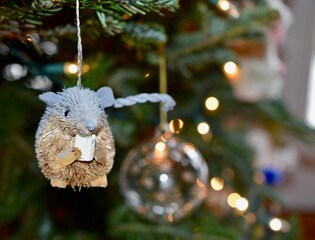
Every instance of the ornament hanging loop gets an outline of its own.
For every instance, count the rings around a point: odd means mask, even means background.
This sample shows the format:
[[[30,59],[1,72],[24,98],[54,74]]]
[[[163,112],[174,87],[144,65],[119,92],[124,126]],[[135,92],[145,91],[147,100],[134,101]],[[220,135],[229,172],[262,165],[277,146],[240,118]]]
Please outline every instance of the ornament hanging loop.
[[[79,0],[76,0],[76,16],[77,34],[77,40],[78,38],[77,49],[78,52],[77,57],[77,72],[78,76],[77,81],[77,86],[80,90],[82,87],[81,79],[82,71],[83,51],[82,48],[81,31],[80,27],[79,10]]]

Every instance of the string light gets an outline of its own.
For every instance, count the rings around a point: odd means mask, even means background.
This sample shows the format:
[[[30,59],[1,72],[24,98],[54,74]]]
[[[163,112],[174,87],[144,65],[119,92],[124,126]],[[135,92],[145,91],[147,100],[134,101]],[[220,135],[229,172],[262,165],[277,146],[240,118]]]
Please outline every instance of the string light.
[[[206,122],[203,122],[199,123],[197,127],[197,131],[202,135],[204,135],[208,133],[210,129],[210,127]]]
[[[289,232],[291,227],[289,223],[286,220],[278,218],[272,218],[271,220],[270,218],[269,225],[270,229],[274,231]]]
[[[269,221],[269,227],[272,229],[270,230],[276,231],[280,231],[282,227],[282,223],[280,219],[278,218],[274,218]]]
[[[223,66],[223,71],[225,75],[229,80],[234,81],[234,82],[238,80],[240,75],[240,70],[238,66],[232,61],[228,61],[230,62],[226,62]]]
[[[236,206],[236,201],[242,197],[237,193],[232,193],[228,196],[227,201],[228,205],[233,208],[237,207]]]
[[[224,12],[229,13],[229,15],[235,18],[238,18],[239,16],[240,15],[238,10],[236,6],[232,3],[231,3],[227,0],[219,0],[217,4],[217,8]]]
[[[230,2],[226,0],[219,0],[217,4],[217,7],[223,11],[225,11],[225,12],[229,10],[231,6]]]
[[[65,72],[72,74],[76,74],[78,70],[78,66],[76,64],[72,63],[70,64],[66,64],[65,67]]]
[[[235,208],[238,210],[244,212],[242,211],[246,211],[249,205],[249,203],[247,199],[245,198],[238,198],[235,203]]]
[[[158,142],[157,144],[156,142],[155,149],[155,150],[159,152],[163,152],[165,150],[166,146],[164,142]]]
[[[213,111],[217,109],[219,105],[219,102],[217,98],[212,96],[210,97],[208,97],[205,102],[205,105],[208,110]]]
[[[219,177],[215,177],[211,179],[210,184],[212,188],[216,191],[219,191],[223,189],[224,185],[224,183],[223,179],[222,179]]]
[[[64,68],[64,72],[66,73],[73,74],[77,74],[78,70],[78,65],[74,63],[65,63]],[[84,64],[82,68],[82,72],[85,73],[89,71],[90,69],[89,65],[85,64]]]

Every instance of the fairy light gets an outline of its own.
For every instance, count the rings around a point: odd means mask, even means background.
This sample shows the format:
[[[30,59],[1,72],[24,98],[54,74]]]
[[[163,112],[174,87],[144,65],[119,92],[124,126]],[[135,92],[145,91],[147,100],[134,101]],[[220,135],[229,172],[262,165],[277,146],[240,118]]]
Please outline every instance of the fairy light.
[[[217,7],[223,11],[228,11],[230,9],[231,5],[229,1],[225,0],[219,0],[217,4]]]
[[[202,135],[204,135],[208,133],[210,129],[210,127],[206,122],[203,122],[199,123],[197,127],[197,131]]]
[[[230,207],[235,208],[236,206],[236,204],[237,200],[241,198],[241,196],[237,193],[233,193],[229,194],[229,195],[227,199],[227,202]]]
[[[70,74],[77,74],[78,70],[78,65],[75,63],[71,63],[67,62],[66,64],[65,62],[64,68],[64,72]],[[82,67],[82,73],[85,73],[89,71],[90,70],[90,66],[88,64],[84,64]]]
[[[211,179],[210,184],[212,188],[216,191],[219,191],[223,189],[224,185],[224,183],[223,179],[222,179],[219,177],[215,177]]]
[[[213,111],[217,109],[219,105],[219,102],[217,98],[212,96],[210,97],[208,97],[205,102],[205,105],[208,110]]]
[[[232,74],[236,72],[237,70],[237,66],[234,62],[230,61],[228,62],[226,62],[223,67],[223,68],[225,72],[225,73]]]
[[[157,144],[156,142],[155,149],[155,150],[159,152],[163,152],[165,150],[166,146],[164,142],[158,142]]]
[[[217,8],[222,11],[229,14],[231,16],[235,18],[238,18],[240,16],[239,12],[237,8],[234,4],[227,0],[219,0],[217,3]]]
[[[72,63],[73,64],[69,64],[66,68],[67,72],[69,72],[71,74],[76,74],[78,70],[78,66],[76,64]]]
[[[239,77],[240,73],[240,70],[238,66],[232,61],[228,61],[230,62],[226,62],[223,66],[223,70],[225,75],[229,80],[233,81],[237,81]]]
[[[244,212],[242,211],[246,211],[249,205],[249,203],[247,199],[245,198],[238,198],[235,203],[235,208],[238,210]]]
[[[282,221],[278,218],[274,218],[269,221],[269,227],[272,229],[270,230],[276,231],[280,231],[282,227]]]

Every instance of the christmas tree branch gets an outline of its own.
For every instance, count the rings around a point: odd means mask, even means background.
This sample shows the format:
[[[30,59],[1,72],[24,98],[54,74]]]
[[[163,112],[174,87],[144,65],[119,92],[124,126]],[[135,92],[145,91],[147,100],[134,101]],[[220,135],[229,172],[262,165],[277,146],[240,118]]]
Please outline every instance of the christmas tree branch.
[[[232,39],[241,35],[247,32],[251,28],[257,26],[264,26],[268,24],[266,23],[270,23],[279,15],[275,11],[268,9],[267,12],[263,11],[262,10],[258,11],[258,16],[251,21],[246,21],[242,20],[238,23],[239,25],[232,26],[226,31],[218,35],[209,36],[208,34],[204,39],[184,48],[175,51],[168,54],[168,61],[174,62],[177,59],[181,58],[186,55],[187,55],[210,48],[218,44],[223,42],[227,39]]]
[[[160,0],[154,1],[150,0],[140,0],[136,1],[128,0],[112,0],[114,1],[102,0],[95,1],[87,0],[80,0],[80,9],[93,9],[100,12],[106,12],[108,15],[112,12],[120,12],[132,15],[139,13],[142,14],[152,11],[160,13],[160,9],[166,9],[170,11],[175,11],[179,6],[178,0]],[[75,0],[61,0],[57,1],[49,0],[36,0],[33,2],[33,6],[37,7],[38,10],[47,9],[51,8],[55,6],[70,5],[68,6],[75,7]]]
[[[116,227],[112,233],[114,234],[112,235],[119,235],[131,233],[137,233],[142,234],[141,237],[144,234],[147,234],[152,237],[152,234],[167,237],[165,236],[176,238],[184,239],[189,240],[194,239],[207,240],[205,239],[218,240],[226,240],[231,239],[230,237],[226,236],[216,236],[213,234],[208,234],[210,233],[204,234],[199,232],[194,234],[193,232],[186,229],[184,229],[170,225],[152,225],[137,223],[124,223]]]

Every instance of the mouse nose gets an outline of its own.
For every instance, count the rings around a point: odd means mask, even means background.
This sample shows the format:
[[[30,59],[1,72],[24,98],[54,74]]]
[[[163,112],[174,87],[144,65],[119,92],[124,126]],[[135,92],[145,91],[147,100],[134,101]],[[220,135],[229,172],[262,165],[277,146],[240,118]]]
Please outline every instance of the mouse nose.
[[[87,125],[87,129],[92,132],[93,131],[96,129],[97,125],[96,123],[92,122],[88,122]]]

